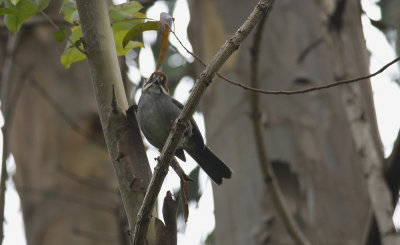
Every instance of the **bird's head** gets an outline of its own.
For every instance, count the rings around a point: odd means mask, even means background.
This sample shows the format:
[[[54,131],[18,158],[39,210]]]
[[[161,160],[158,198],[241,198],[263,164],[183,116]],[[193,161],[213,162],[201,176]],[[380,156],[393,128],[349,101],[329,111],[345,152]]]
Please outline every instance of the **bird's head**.
[[[168,94],[169,94],[169,90],[167,84],[167,76],[162,72],[156,71],[155,73],[154,71],[146,83],[144,84],[143,89],[144,91],[153,90],[151,91],[162,92]]]

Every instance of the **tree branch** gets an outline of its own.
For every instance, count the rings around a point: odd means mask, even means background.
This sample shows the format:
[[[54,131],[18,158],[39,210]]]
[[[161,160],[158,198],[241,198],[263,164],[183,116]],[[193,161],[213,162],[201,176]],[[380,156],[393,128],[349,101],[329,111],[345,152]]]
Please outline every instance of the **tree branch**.
[[[143,176],[151,175],[145,151],[137,125],[130,126],[124,112],[128,109],[128,105],[124,89],[116,52],[114,40],[108,13],[107,1],[95,1],[77,0],[77,6],[82,28],[85,51],[90,65],[91,74],[103,130],[108,149],[118,181],[120,193],[128,221],[131,233],[135,223],[138,210],[143,200],[145,190],[148,179],[142,178],[138,183],[138,189],[132,189],[130,180],[135,180],[135,176],[127,170],[131,169],[135,169],[135,166],[125,166],[119,161],[124,157],[119,155],[118,145],[120,138],[128,132],[131,132],[130,139],[134,138],[135,145],[129,153],[134,156],[129,157],[137,162],[127,162],[142,166],[143,172]],[[116,108],[110,108],[114,103]]]
[[[181,113],[175,122],[174,126],[170,133],[161,153],[160,159],[156,167],[141,208],[139,212],[134,234],[134,245],[140,245],[144,244],[144,236],[147,230],[155,201],[161,188],[162,183],[168,171],[169,162],[171,161],[177,146],[181,139],[185,131],[189,121],[199,103],[201,97],[207,87],[211,82],[216,73],[226,61],[239,47],[242,42],[259,21],[267,14],[272,4],[272,0],[260,0],[248,18],[229,40],[227,40],[202,73],[198,77],[187,103],[184,107]]]
[[[285,90],[278,90],[280,91],[272,90],[265,90],[257,88],[244,85],[247,82],[241,82],[235,81],[227,77],[219,72],[216,73],[218,77],[234,85],[250,91],[264,94],[279,95],[289,95],[306,93],[319,90],[327,89],[329,88],[352,83],[368,79],[377,75],[381,73],[389,67],[399,61],[400,61],[400,57],[398,57],[393,60],[382,67],[377,71],[371,74],[366,75],[350,79],[342,80],[334,82],[331,82],[327,84],[319,86],[316,86],[304,89],[291,91]],[[199,63],[205,67],[206,65],[202,59],[194,53],[188,50],[183,44],[172,29],[171,31],[180,44],[185,50],[188,53],[194,57]],[[318,45],[319,42],[315,42],[314,45]]]
[[[42,10],[41,10],[38,8],[39,11],[42,15],[47,21],[54,29],[61,33],[63,33],[63,32],[53,20]],[[70,37],[71,36],[66,36],[67,39],[71,44],[73,46],[82,53],[85,54],[85,51],[80,48],[79,46],[74,43]],[[36,5],[32,0],[31,3]]]
[[[272,200],[286,228],[296,244],[309,245],[310,243],[300,229],[288,210],[285,198],[281,190],[270,161],[269,161],[266,150],[267,149],[263,135],[263,132],[261,124],[261,113],[259,96],[258,92],[250,94],[251,110],[251,119],[253,126],[254,138],[258,155],[260,167],[262,171],[264,183],[268,189]],[[263,27],[267,16],[266,15],[257,27],[253,42],[251,48],[250,75],[251,86],[256,87],[258,86],[258,74],[260,47]]]

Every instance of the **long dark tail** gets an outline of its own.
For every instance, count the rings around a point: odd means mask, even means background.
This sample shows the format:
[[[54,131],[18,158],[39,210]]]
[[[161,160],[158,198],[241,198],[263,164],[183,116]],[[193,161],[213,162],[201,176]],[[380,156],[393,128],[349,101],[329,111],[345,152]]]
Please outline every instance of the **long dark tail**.
[[[214,182],[218,184],[222,184],[222,179],[225,178],[230,178],[232,173],[231,169],[222,161],[206,146],[203,148],[198,148],[195,150],[187,150],[187,151],[192,157],[200,166]]]

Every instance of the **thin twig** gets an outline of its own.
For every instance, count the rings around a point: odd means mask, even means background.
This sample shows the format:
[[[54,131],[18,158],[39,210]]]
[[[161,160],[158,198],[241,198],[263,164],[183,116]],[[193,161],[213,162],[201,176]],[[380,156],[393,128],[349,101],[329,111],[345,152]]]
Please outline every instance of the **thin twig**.
[[[288,210],[287,203],[281,190],[277,179],[270,161],[269,160],[266,150],[266,146],[261,123],[261,114],[259,94],[257,93],[250,94],[251,110],[252,115],[251,119],[253,126],[254,138],[259,159],[260,168],[261,168],[265,185],[268,189],[273,202],[286,228],[296,244],[309,245],[310,243],[300,229]],[[258,74],[260,46],[264,24],[267,16],[265,16],[256,29],[251,49],[250,76],[251,86],[256,87],[258,86]]]
[[[44,25],[48,25],[49,23],[47,19],[43,18],[41,17],[43,16],[35,15],[31,17],[23,22],[23,26],[21,28],[25,27],[29,26],[28,27]],[[62,18],[56,18],[58,19],[52,18],[53,22],[57,24],[57,23],[61,25],[64,24],[65,24],[65,20]],[[0,22],[0,28],[6,28],[4,21],[2,22]]]
[[[66,36],[67,39],[72,45],[73,46],[82,53],[86,55],[86,52],[73,42],[71,38],[70,37],[65,35],[63,32],[53,20],[42,10],[41,10],[38,8],[39,11],[47,20],[57,31],[64,34],[64,36]],[[34,2],[32,1],[31,1],[32,3]]]
[[[248,36],[250,32],[268,12],[272,4],[272,0],[260,0],[250,15],[240,28],[235,33],[232,37],[227,40],[205,69],[197,79],[189,98],[181,113],[175,123],[168,137],[161,153],[160,160],[156,167],[142,205],[139,212],[135,228],[133,240],[133,245],[140,245],[145,244],[145,238],[151,217],[151,213],[162,184],[168,171],[169,163],[174,155],[175,150],[183,135],[187,127],[189,121],[199,103],[201,97],[207,87],[211,82],[216,73],[231,55],[237,50],[244,39]]]
[[[285,90],[278,90],[280,91],[272,90],[265,90],[257,88],[244,85],[245,82],[241,82],[235,81],[227,77],[219,72],[217,72],[217,76],[226,81],[234,85],[250,91],[259,93],[275,95],[285,95],[300,94],[320,90],[326,89],[337,86],[356,82],[368,79],[377,75],[381,73],[396,62],[400,61],[400,57],[398,57],[393,60],[385,65],[377,71],[371,74],[350,79],[342,80],[334,82],[319,86],[316,86],[304,89],[291,91]],[[197,55],[187,49],[179,39],[175,33],[175,32],[171,31],[185,51],[191,55],[202,65],[206,68],[206,65],[202,59]]]
[[[39,7],[37,3],[31,0],[29,0],[30,3],[36,7],[36,8],[42,15],[54,28],[57,31],[64,34],[65,37],[65,34],[51,18],[41,9]],[[84,54],[86,54],[86,52],[77,45],[71,40],[69,36],[66,36],[67,40],[78,50]]]

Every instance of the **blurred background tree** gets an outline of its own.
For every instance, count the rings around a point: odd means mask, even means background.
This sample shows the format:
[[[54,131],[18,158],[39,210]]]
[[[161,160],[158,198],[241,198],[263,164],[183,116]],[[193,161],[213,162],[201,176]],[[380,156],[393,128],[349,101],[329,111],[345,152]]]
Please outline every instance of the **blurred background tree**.
[[[60,64],[59,59],[65,45],[56,43],[53,38],[54,29],[39,15],[28,21],[13,39],[3,27],[0,33],[0,66],[2,78],[2,111],[6,121],[4,138],[16,164],[16,172],[13,178],[20,197],[28,244],[127,244],[127,226],[114,175],[102,134],[86,61],[73,65],[67,71]],[[364,161],[374,151],[382,164],[385,160],[377,125],[370,84],[363,82],[306,94],[287,96],[260,95],[261,119],[267,152],[290,211],[300,229],[313,244],[360,244],[364,241],[379,245],[379,236],[367,237],[376,233],[363,167]],[[365,45],[360,18],[362,12],[359,0],[335,1],[275,1],[272,12],[265,21],[260,46],[254,47],[252,35],[223,67],[222,73],[235,80],[249,82],[255,75],[260,88],[275,90],[296,90],[369,73],[369,56]],[[250,100],[255,95],[216,78],[203,99],[201,109],[204,114],[208,145],[231,166],[234,172],[233,178],[214,190],[216,228],[205,242],[211,244],[295,244],[285,228],[268,192],[260,170],[260,161],[253,131]],[[257,1],[225,0],[189,1],[191,20],[189,34],[194,52],[208,62],[223,43],[246,18]],[[198,63],[188,63],[175,47],[170,46],[162,70],[169,75],[169,85],[173,93],[182,77],[189,75],[195,78],[202,68]],[[141,83],[149,75],[142,72],[151,66],[138,60],[148,50],[132,50],[120,64],[123,74],[135,74],[131,84],[125,76],[128,100],[132,103]],[[368,136],[374,147],[364,152],[355,145],[362,136],[352,129],[353,122],[348,110],[352,103],[359,109],[362,126],[370,129]],[[398,161],[399,148],[397,143],[395,149],[386,162],[389,183],[398,176]],[[46,12],[59,24],[66,25],[58,12],[62,1],[52,1]],[[191,200],[198,201],[202,191],[197,182],[191,185]],[[161,1],[172,16],[177,1]],[[392,2],[382,0],[383,22],[391,8],[386,6]],[[254,52],[259,52],[258,73],[254,75]],[[153,55],[158,54],[159,40],[150,43]],[[398,197],[398,181],[390,185],[394,198]],[[142,1],[145,7],[151,6],[154,1]],[[191,175],[198,179],[199,174],[196,168]],[[391,31],[388,38],[398,38]]]
[[[362,82],[326,90],[291,96],[260,95],[261,118],[267,153],[287,201],[288,206],[298,225],[312,244],[360,244],[368,236],[372,213],[363,165],[377,155],[382,166],[385,160],[377,125],[370,83]],[[369,74],[369,59],[362,30],[360,1],[329,1],[275,1],[272,12],[267,18],[259,47],[252,46],[252,37],[242,44],[237,54],[224,65],[222,72],[235,81],[248,81],[248,86],[254,76],[258,79],[260,88],[274,90],[298,90],[312,86],[322,85],[327,82],[355,77],[359,74]],[[208,143],[234,170],[233,180],[214,190],[216,223],[215,244],[295,244],[285,228],[265,184],[258,164],[260,160],[252,127],[251,99],[254,94],[237,88],[217,78],[203,99],[203,107]],[[195,52],[208,61],[247,15],[256,1],[207,0],[203,1],[189,1],[191,12],[190,38]],[[366,136],[373,147],[360,149],[358,142]],[[256,51],[260,58],[258,65],[251,62]],[[358,130],[363,127],[369,128],[367,135],[361,134]],[[259,66],[257,74],[252,74],[255,65]],[[349,111],[354,104],[357,111]],[[399,187],[394,192],[396,199]],[[354,125],[358,119],[360,124]],[[376,240],[371,244],[379,244]]]
[[[20,197],[26,233],[27,244],[125,244],[125,219],[113,171],[105,145],[96,105],[87,62],[76,65],[67,70],[60,64],[60,55],[65,47],[65,43],[57,43],[53,37],[54,28],[40,14],[30,19],[13,38],[2,27],[2,69],[10,59],[12,63],[7,80],[7,100],[2,100],[7,107],[12,109],[6,116],[6,121],[12,122],[8,125],[9,135],[9,151],[15,159],[16,169],[13,179]],[[59,12],[62,1],[51,1],[46,13],[60,25],[66,25]],[[7,49],[10,45],[13,49]]]

